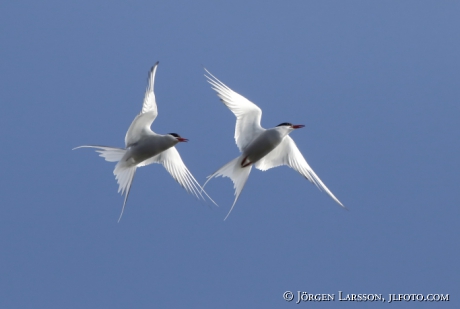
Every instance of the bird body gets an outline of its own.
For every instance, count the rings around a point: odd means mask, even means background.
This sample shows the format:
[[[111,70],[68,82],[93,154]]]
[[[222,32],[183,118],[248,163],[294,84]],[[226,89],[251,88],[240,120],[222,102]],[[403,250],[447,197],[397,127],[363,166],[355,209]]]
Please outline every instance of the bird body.
[[[205,69],[209,76],[205,75],[220,99],[236,116],[235,137],[236,143],[242,154],[226,164],[209,176],[203,187],[213,178],[218,176],[229,177],[234,184],[235,192],[235,199],[231,208],[225,219],[228,217],[236,203],[247,180],[253,165],[258,169],[264,171],[282,165],[286,165],[292,168],[313,183],[320,189],[324,190],[333,199],[340,205],[344,207],[341,203],[324,184],[308,164],[300,152],[292,138],[289,135],[293,130],[302,128],[305,125],[295,125],[285,122],[273,128],[265,129],[260,125],[262,110],[256,105],[244,97],[232,90]]]
[[[156,134],[152,132],[144,136],[136,142],[128,146],[125,154],[122,160],[132,163],[134,165],[136,165],[152,157],[153,157],[174,146],[179,142],[176,137],[168,134],[164,135]]]
[[[149,79],[142,108],[141,113],[135,117],[128,130],[125,137],[125,148],[119,148],[104,146],[86,145],[73,148],[94,148],[106,161],[113,162],[117,162],[113,172],[119,185],[118,193],[125,194],[123,206],[119,219],[120,220],[122,216],[130,190],[136,169],[154,163],[162,164],[175,180],[188,192],[194,195],[198,198],[204,199],[202,192],[215,204],[215,203],[202,188],[189,171],[183,162],[175,146],[178,142],[187,142],[188,140],[180,136],[176,133],[171,133],[163,135],[153,132],[150,127],[158,114],[157,106],[154,93],[154,82],[158,61],[152,68],[149,73]]]
[[[242,156],[247,159],[243,163],[242,161],[242,165],[252,164],[256,163],[265,156],[278,146],[286,135],[292,131],[284,127],[276,127],[269,129],[265,129],[259,134],[244,148]]]

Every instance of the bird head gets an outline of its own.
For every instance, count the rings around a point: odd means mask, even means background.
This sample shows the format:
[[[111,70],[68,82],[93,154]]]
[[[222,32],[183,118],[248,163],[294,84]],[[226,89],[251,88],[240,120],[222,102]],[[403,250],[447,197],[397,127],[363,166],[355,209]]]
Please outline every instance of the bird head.
[[[179,142],[187,142],[188,140],[188,139],[181,137],[179,134],[175,133],[168,133],[168,135],[170,135],[174,137]]]
[[[299,129],[304,127],[304,125],[292,125],[294,124],[287,122],[283,122],[285,123],[282,123],[276,126],[279,127],[283,127],[281,126],[293,129]]]

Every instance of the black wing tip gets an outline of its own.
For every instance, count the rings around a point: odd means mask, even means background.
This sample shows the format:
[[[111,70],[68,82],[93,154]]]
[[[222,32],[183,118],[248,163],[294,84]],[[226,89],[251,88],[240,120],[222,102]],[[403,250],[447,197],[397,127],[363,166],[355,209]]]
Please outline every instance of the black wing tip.
[[[157,61],[151,68],[149,72],[149,75],[153,72],[158,65],[159,63],[159,61]]]

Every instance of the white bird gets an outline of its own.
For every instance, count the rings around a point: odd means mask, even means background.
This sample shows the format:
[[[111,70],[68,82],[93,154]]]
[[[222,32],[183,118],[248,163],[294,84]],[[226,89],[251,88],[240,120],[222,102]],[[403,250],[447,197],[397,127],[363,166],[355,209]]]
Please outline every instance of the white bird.
[[[134,175],[137,168],[154,163],[162,164],[175,180],[188,192],[204,200],[202,192],[216,205],[195,179],[183,162],[178,152],[174,146],[180,142],[187,142],[188,140],[180,136],[176,133],[170,133],[165,135],[157,134],[149,128],[158,115],[157,106],[154,93],[154,81],[157,68],[159,61],[151,69],[149,73],[149,78],[141,113],[135,117],[128,130],[125,137],[125,148],[117,148],[104,146],[86,145],[73,148],[95,148],[98,153],[107,161],[112,162],[118,162],[113,172],[119,185],[118,193],[125,194],[124,202],[118,222],[121,219],[130,190]]]
[[[290,123],[282,123],[273,128],[267,129],[262,128],[260,124],[262,112],[259,107],[244,97],[232,90],[205,69],[210,76],[205,75],[212,88],[216,91],[218,96],[221,100],[236,116],[235,139],[237,146],[242,154],[226,164],[214,173],[209,176],[203,187],[213,178],[218,176],[229,177],[234,184],[235,192],[235,199],[231,208],[224,220],[228,217],[236,203],[251,171],[253,165],[258,169],[264,171],[282,165],[286,165],[295,170],[319,188],[323,190],[335,201],[340,205],[345,208],[342,203],[338,200],[315,173],[304,158],[293,140],[289,135],[293,130],[304,127],[304,125],[293,125]]]

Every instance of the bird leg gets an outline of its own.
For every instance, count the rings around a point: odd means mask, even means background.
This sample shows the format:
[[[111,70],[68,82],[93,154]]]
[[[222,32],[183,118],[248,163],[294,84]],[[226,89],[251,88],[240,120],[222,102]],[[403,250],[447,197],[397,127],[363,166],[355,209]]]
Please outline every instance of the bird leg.
[[[249,166],[251,164],[253,163],[248,160],[247,159],[248,159],[248,156],[247,156],[242,160],[241,165],[243,168]],[[247,162],[247,163],[244,162],[247,160]]]

